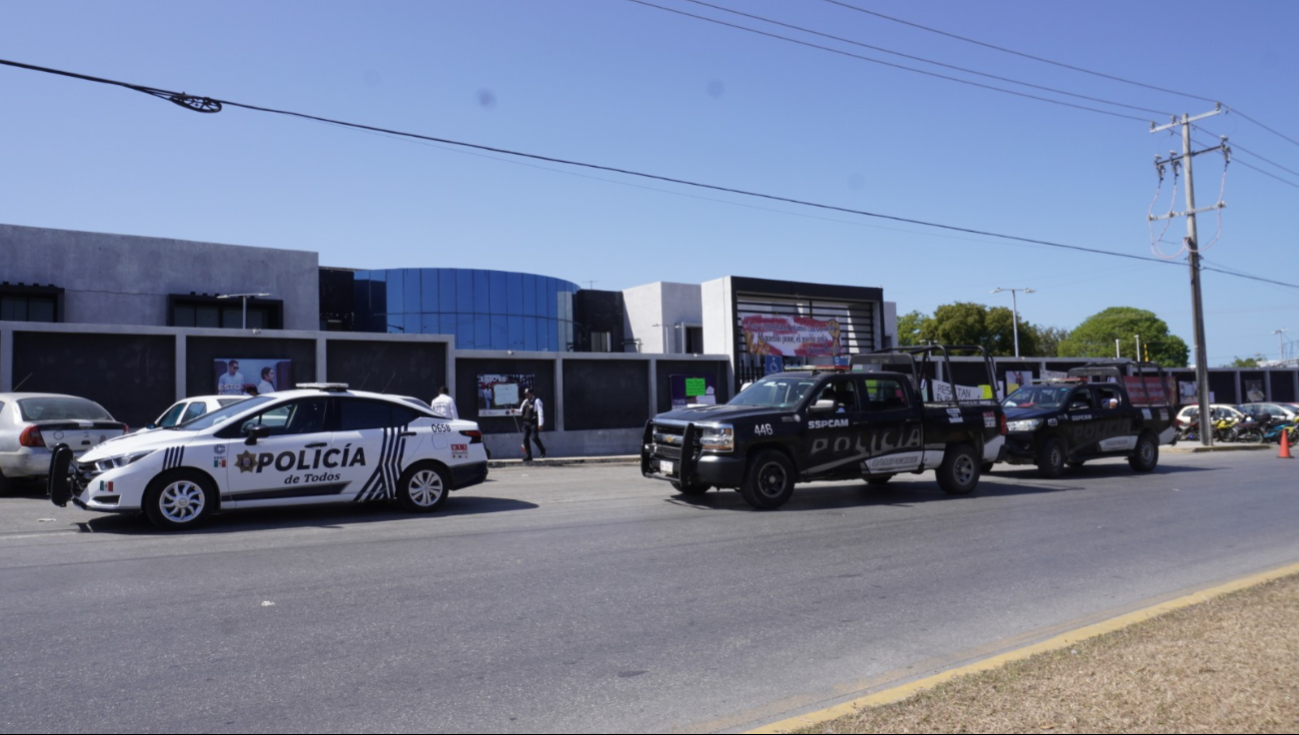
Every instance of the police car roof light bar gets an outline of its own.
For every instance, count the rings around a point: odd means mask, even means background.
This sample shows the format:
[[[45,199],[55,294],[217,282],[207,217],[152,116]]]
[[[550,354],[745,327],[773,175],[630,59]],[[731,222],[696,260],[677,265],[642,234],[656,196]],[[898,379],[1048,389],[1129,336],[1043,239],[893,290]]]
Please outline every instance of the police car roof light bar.
[[[295,387],[299,389],[315,389],[330,392],[345,392],[349,389],[349,385],[345,383],[298,383]]]

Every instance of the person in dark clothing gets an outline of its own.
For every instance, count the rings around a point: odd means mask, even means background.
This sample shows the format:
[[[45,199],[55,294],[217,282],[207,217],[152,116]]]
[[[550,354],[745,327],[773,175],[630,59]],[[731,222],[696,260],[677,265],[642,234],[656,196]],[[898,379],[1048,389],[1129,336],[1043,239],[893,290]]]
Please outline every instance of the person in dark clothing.
[[[523,401],[520,405],[519,412],[523,425],[523,441],[524,463],[530,463],[533,459],[530,442],[535,442],[540,454],[540,458],[546,458],[546,450],[539,436],[540,432],[544,427],[544,407],[541,399],[537,398],[531,389],[526,389]]]

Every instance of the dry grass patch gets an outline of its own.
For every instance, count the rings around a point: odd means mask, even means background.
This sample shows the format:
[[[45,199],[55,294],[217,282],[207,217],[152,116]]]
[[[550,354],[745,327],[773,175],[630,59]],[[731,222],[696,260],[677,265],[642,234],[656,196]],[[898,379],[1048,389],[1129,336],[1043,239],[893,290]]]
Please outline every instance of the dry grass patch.
[[[915,732],[1068,733],[1182,732],[1189,733],[1299,733],[1299,579],[1298,575],[1230,594],[1079,643],[1066,650],[1040,654],[991,671],[961,677],[900,702],[868,709],[798,732],[819,733],[911,733]]]

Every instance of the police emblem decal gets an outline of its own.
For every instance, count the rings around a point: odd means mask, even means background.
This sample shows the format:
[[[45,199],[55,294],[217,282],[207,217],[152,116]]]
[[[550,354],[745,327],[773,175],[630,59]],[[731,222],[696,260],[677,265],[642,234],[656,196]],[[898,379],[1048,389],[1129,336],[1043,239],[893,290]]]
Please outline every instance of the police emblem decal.
[[[236,465],[239,469],[241,473],[246,472],[252,472],[256,466],[256,455],[250,452],[246,451],[236,455]]]

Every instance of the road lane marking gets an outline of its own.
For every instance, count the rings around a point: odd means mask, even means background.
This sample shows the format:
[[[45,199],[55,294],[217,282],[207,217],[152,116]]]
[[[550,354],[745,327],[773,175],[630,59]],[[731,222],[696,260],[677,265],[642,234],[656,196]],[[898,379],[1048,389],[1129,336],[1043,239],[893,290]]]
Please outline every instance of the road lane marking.
[[[1037,654],[1067,648],[1081,641],[1119,630],[1146,620],[1227,594],[1299,573],[1299,562],[1271,570],[1246,576],[1232,581],[1185,595],[1058,635],[1046,640],[961,666],[827,708],[774,722],[746,732],[751,733],[782,733],[826,722],[862,709],[897,702],[961,676],[998,668],[1010,662],[1025,659]]]

